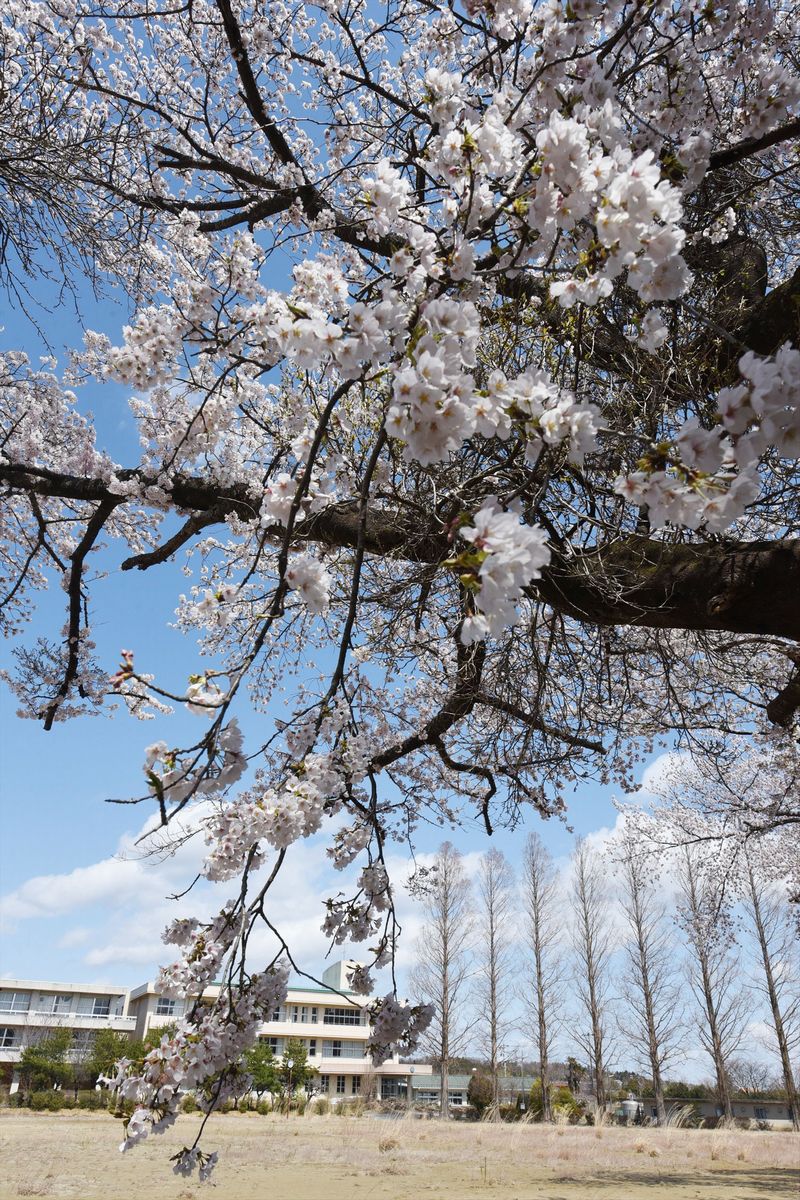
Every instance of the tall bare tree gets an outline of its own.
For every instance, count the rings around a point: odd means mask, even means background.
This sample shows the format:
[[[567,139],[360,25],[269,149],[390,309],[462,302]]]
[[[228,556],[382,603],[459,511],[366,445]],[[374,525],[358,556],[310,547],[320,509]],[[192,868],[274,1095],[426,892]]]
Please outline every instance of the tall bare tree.
[[[675,962],[675,945],[666,905],[660,900],[652,879],[652,868],[642,854],[642,844],[633,831],[624,829],[611,851],[620,866],[621,895],[620,902],[628,928],[623,975],[626,1003],[623,1027],[629,1046],[639,1065],[645,1066],[653,1081],[658,1121],[662,1126],[666,1119],[663,1072],[680,1047],[685,1013]]]
[[[572,857],[573,872],[571,902],[573,917],[572,939],[574,954],[574,977],[577,995],[583,1019],[577,1032],[577,1038],[589,1061],[594,1094],[599,1109],[606,1103],[605,1075],[609,1036],[608,1022],[611,994],[610,964],[612,948],[608,891],[605,884],[605,869],[599,857],[583,839],[578,839]]]
[[[769,1005],[769,1019],[777,1049],[793,1128],[800,1131],[800,1107],[791,1056],[800,1047],[800,998],[796,928],[787,908],[785,896],[780,893],[773,882],[765,882],[759,870],[760,863],[753,854],[747,854],[747,885],[745,895],[745,909],[757,944],[761,968],[754,981],[757,990],[763,993]]]
[[[550,1059],[555,1033],[563,1020],[565,962],[561,947],[561,929],[563,919],[559,906],[558,876],[552,857],[538,834],[530,833],[526,841],[522,866],[522,890],[526,924],[526,938],[532,954],[532,979],[524,985],[524,1001],[532,1022],[539,1063],[542,1094],[542,1119],[548,1123],[553,1119],[550,1089]]]
[[[478,1002],[476,1024],[479,1042],[488,1059],[492,1084],[492,1100],[490,1112],[493,1119],[499,1119],[500,1092],[499,1067],[510,1025],[509,1014],[513,998],[516,961],[512,923],[515,912],[515,884],[514,873],[502,852],[492,848],[481,859],[476,883],[478,906],[475,994]]]
[[[703,865],[696,847],[685,846],[680,854],[679,877],[681,896],[678,920],[684,931],[689,951],[689,981],[700,1012],[698,1027],[702,1043],[713,1063],[718,1098],[724,1117],[733,1119],[728,1063],[740,1048],[750,1007],[738,960],[734,955],[735,939],[728,909],[724,875]]]
[[[416,960],[411,975],[412,989],[417,1000],[435,1005],[435,1015],[422,1043],[440,1064],[440,1114],[443,1119],[449,1118],[449,1060],[464,1050],[471,1030],[467,1011],[468,989],[475,930],[472,889],[464,869],[461,855],[448,841],[440,847],[431,871],[427,874],[422,894],[426,920],[416,946]]]

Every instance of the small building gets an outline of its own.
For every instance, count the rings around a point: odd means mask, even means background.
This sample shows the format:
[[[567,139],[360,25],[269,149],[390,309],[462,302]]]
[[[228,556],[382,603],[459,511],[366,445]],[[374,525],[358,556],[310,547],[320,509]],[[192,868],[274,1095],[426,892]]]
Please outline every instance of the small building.
[[[417,1065],[406,1069],[412,1072],[411,1081],[413,1104],[437,1106],[440,1101],[441,1078],[439,1074],[434,1074],[430,1067]],[[502,1105],[528,1104],[531,1089],[535,1081],[535,1077],[501,1073],[499,1079],[500,1101]],[[450,1074],[448,1078],[449,1106],[456,1108],[466,1107],[469,1103],[468,1096],[469,1084],[475,1071],[468,1074]]]
[[[768,1100],[751,1097],[733,1097],[732,1105],[734,1119],[757,1126],[764,1124],[776,1129],[791,1128],[791,1114],[786,1100]],[[611,1107],[615,1119],[629,1123],[657,1123],[657,1108],[653,1097],[632,1096]],[[714,1099],[701,1099],[673,1097],[665,1101],[668,1119],[689,1106],[698,1120],[714,1123],[724,1116],[722,1106]]]

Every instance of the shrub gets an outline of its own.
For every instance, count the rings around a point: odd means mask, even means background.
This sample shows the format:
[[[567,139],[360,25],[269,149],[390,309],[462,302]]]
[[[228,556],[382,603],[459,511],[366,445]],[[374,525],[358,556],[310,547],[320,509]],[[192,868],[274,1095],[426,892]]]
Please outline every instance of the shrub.
[[[256,1106],[256,1110],[259,1114],[264,1116],[269,1115],[272,1111],[273,1106],[272,1106],[271,1102],[265,1099],[260,1099]]]
[[[60,1111],[63,1106],[64,1098],[62,1093],[54,1090],[41,1091],[30,1092],[28,1099],[28,1106],[35,1111]]]
[[[193,1113],[198,1111],[198,1105],[195,1097],[192,1093],[188,1093],[181,1099],[181,1111],[184,1113]]]
[[[493,1096],[493,1087],[491,1078],[487,1074],[475,1073],[470,1079],[467,1090],[467,1100],[475,1108],[479,1115],[491,1105]]]
[[[583,1114],[583,1106],[578,1102],[570,1089],[564,1086],[559,1087],[551,1087],[550,1092],[551,1107],[554,1118],[572,1123],[576,1122]],[[530,1112],[538,1120],[542,1119],[543,1107],[543,1098],[541,1082],[538,1078],[532,1085],[529,1098]]]
[[[314,1102],[314,1112],[319,1115],[327,1115],[330,1111],[330,1102],[327,1097],[319,1097]]]

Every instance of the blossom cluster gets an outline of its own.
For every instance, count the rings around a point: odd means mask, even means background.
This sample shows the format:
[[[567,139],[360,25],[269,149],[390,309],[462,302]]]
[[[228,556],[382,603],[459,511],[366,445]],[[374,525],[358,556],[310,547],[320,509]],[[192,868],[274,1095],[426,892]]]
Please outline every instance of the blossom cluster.
[[[379,1066],[395,1052],[410,1054],[416,1049],[420,1038],[432,1021],[434,1014],[434,1006],[430,1004],[413,1005],[399,1000],[390,992],[384,997],[375,1001],[370,1007],[371,1030],[365,1049],[371,1054],[373,1066]]]
[[[708,430],[694,416],[687,419],[671,440],[644,457],[638,470],[616,478],[615,491],[636,507],[646,505],[651,526],[656,529],[668,523],[692,529],[703,527],[710,532],[721,532],[735,522],[759,494],[758,460],[771,447],[784,458],[800,458],[800,352],[787,344],[769,359],[748,352],[738,360],[743,382],[721,390],[717,399],[719,424]]]
[[[176,1121],[182,1092],[191,1090],[197,1093],[201,1108],[211,1110],[228,1098],[247,1091],[250,1080],[236,1066],[245,1050],[254,1043],[261,1022],[285,1000],[288,988],[288,966],[280,964],[263,973],[251,976],[247,985],[234,991],[225,990],[211,1007],[200,1005],[179,1021],[174,1033],[166,1037],[138,1063],[123,1058],[116,1065],[113,1074],[100,1080],[115,1092],[121,1102],[134,1102],[133,1114],[126,1121],[125,1138],[119,1149],[126,1152],[149,1135],[165,1132]],[[206,1177],[217,1159],[199,1154],[192,1148],[181,1152],[176,1159],[176,1173],[188,1174],[194,1166],[203,1167]]]
[[[247,760],[243,750],[243,737],[237,720],[233,718],[219,733],[212,748],[212,763],[200,767],[187,755],[182,757],[161,740],[146,747],[144,771],[152,791],[166,802],[179,803],[191,795],[211,795],[222,791],[240,779],[246,768]],[[209,711],[206,705],[197,705],[198,710],[207,715]]]
[[[262,840],[277,849],[285,848],[301,837],[308,837],[319,829],[324,815],[335,813],[340,806],[344,785],[343,776],[331,754],[308,754],[280,790],[270,789],[241,797],[210,818],[206,824],[206,841],[211,848],[202,872],[210,879],[223,880],[238,874],[254,847]],[[256,850],[251,864],[257,867],[263,860],[263,854]]]
[[[479,612],[464,619],[459,637],[464,645],[498,634],[518,621],[519,614],[516,606],[525,588],[541,574],[541,569],[550,562],[550,554],[545,533],[540,527],[522,525],[517,511],[504,511],[495,497],[490,497],[473,518],[474,524],[460,529],[460,536],[472,545],[471,552],[452,561],[465,571],[461,576],[462,582],[475,592]]]
[[[158,980],[158,988],[164,995],[179,997],[200,993],[217,978],[220,967],[238,932],[238,927],[233,916],[233,902],[228,902],[211,923],[202,924],[193,918],[178,919],[170,924],[163,933],[162,941],[183,947],[182,957],[171,965],[161,968]]]

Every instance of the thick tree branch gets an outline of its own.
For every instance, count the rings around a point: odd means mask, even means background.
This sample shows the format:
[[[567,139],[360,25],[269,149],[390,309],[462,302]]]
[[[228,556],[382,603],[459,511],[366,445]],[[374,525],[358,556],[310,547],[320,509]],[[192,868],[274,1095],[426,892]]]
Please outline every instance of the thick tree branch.
[[[760,138],[751,138],[745,139],[723,150],[711,154],[709,162],[709,169],[714,170],[733,165],[774,145],[793,140],[800,137],[800,117],[774,129]]]
[[[765,635],[800,640],[800,539],[744,542],[670,543],[633,535],[592,549],[569,554],[557,553],[530,592],[555,609],[583,623]],[[363,544],[367,553],[434,565],[446,558],[452,549],[444,533],[420,522],[416,513],[369,508],[366,518]],[[0,463],[0,481],[18,492],[89,502],[130,503],[127,499],[113,494],[105,481]],[[177,476],[170,495],[177,510],[201,515],[215,509],[251,521],[258,517],[261,496],[242,487],[226,488],[200,478]],[[292,534],[294,540],[334,547],[357,547],[360,534],[359,506],[357,500],[332,505],[297,523]],[[158,481],[128,469],[117,474],[122,481],[138,479],[145,489]],[[285,531],[276,525],[273,536],[280,539]]]
[[[579,554],[555,558],[533,589],[547,604],[579,621],[608,625],[640,625],[644,627],[768,635],[800,640],[800,540],[675,544],[634,536]]]

